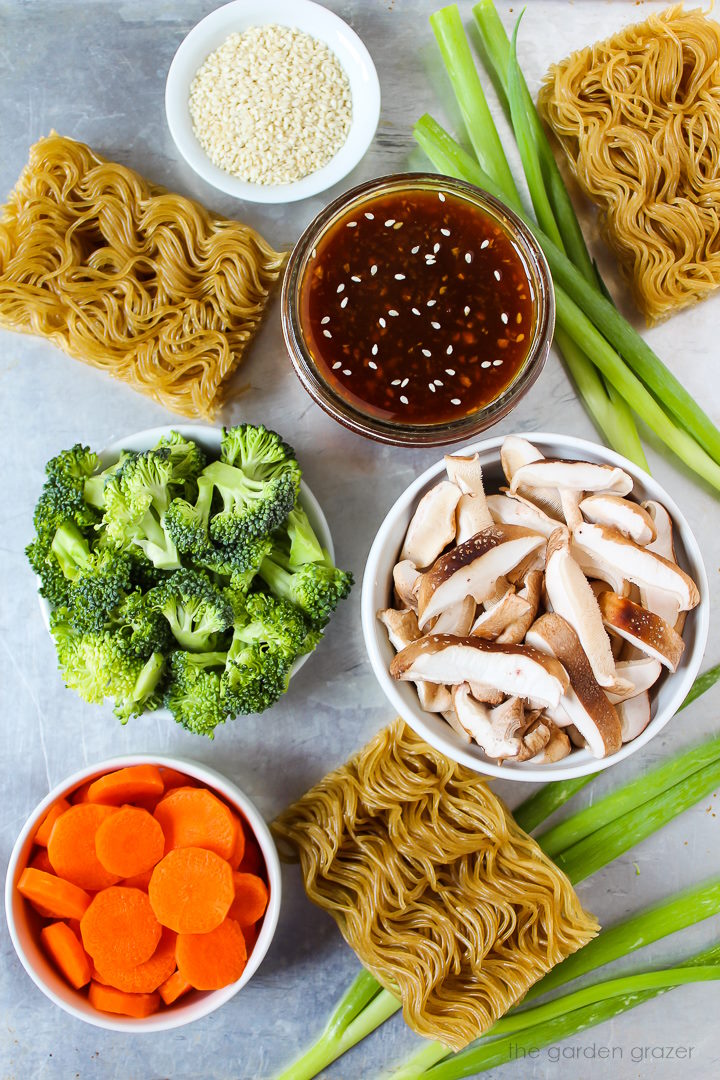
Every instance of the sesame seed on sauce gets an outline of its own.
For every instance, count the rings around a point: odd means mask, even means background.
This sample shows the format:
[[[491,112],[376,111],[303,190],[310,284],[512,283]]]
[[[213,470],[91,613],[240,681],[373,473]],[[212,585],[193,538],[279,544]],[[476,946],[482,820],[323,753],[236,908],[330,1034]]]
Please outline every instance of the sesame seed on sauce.
[[[499,224],[471,204],[445,192],[410,189],[382,194],[336,220],[317,242],[315,259],[307,263],[300,288],[300,319],[308,349],[319,373],[343,399],[367,415],[392,421],[395,416],[404,423],[440,423],[468,415],[502,394],[525,361],[530,335],[517,330],[532,325],[534,302],[521,256]],[[454,367],[444,367],[451,355]]]

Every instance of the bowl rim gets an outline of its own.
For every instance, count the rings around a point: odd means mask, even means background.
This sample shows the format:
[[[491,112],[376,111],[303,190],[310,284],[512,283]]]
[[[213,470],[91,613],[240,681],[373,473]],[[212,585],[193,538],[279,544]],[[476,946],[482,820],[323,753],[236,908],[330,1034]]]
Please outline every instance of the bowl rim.
[[[622,468],[649,491],[650,496],[665,505],[672,517],[674,527],[680,537],[700,593],[700,602],[690,614],[696,619],[694,643],[684,656],[686,666],[672,676],[672,691],[662,711],[658,711],[641,734],[625,744],[614,754],[602,759],[592,758],[587,751],[574,750],[562,761],[545,765],[498,765],[466,750],[452,730],[438,734],[419,705],[410,707],[389,673],[380,649],[380,630],[385,631],[377,619],[373,599],[378,573],[388,550],[388,538],[398,518],[414,506],[419,495],[444,469],[444,457],[424,471],[398,496],[387,512],[375,536],[366,561],[361,590],[361,620],[366,651],[374,674],[386,696],[402,718],[431,745],[453,760],[483,774],[516,782],[544,782],[570,779],[600,772],[630,757],[654,738],[675,715],[698,673],[709,633],[709,583],[699,545],[685,517],[673,498],[657,480],[618,453],[598,443],[571,435],[523,430],[493,437],[452,451],[457,455],[486,454],[498,450],[510,434],[528,440],[540,448],[564,446],[567,451],[581,451]],[[577,764],[565,764],[577,754],[585,756]]]
[[[27,818],[12,848],[5,879],[5,912],[11,941],[20,962],[36,986],[56,1005],[75,1018],[100,1028],[134,1034],[171,1030],[205,1017],[226,1003],[248,983],[262,962],[274,937],[278,923],[282,896],[282,883],[280,861],[276,846],[266,822],[253,802],[235,783],[213,768],[178,755],[147,753],[136,753],[108,758],[75,772],[56,785],[36,806]],[[92,777],[120,768],[147,763],[178,770],[210,786],[236,807],[246,819],[261,849],[267,870],[270,897],[260,933],[240,979],[221,990],[201,992],[201,996],[183,1006],[157,1012],[141,1019],[106,1014],[94,1009],[80,992],[67,985],[67,999],[49,985],[38,971],[25,950],[15,915],[15,905],[28,903],[16,891],[17,881],[26,864],[23,852],[47,810],[59,798]],[[58,983],[64,988],[61,975],[57,974]],[[77,997],[79,1004],[73,1004],[72,997]]]
[[[185,161],[196,174],[217,189],[244,201],[266,204],[290,203],[317,195],[339,182],[359,164],[372,142],[380,119],[381,93],[377,71],[369,51],[357,33],[338,15],[312,0],[232,0],[208,14],[191,28],[178,47],[169,68],[165,88],[165,111],[169,130],[176,147]],[[321,168],[291,183],[272,185],[256,184],[240,179],[214,165],[192,132],[187,101],[190,82],[210,51],[215,48],[233,31],[273,23],[291,27],[322,40],[334,52],[349,81],[353,98],[351,123],[346,140],[329,162]],[[212,45],[207,43],[221,32],[225,35]],[[362,95],[353,92],[353,81],[362,89]],[[188,77],[187,68],[192,67],[192,74]]]
[[[548,357],[555,324],[555,300],[553,280],[544,252],[526,223],[509,207],[484,189],[460,179],[431,172],[387,173],[363,182],[344,192],[330,203],[311,221],[294,246],[288,260],[281,293],[281,319],[284,340],[294,371],[307,393],[331,417],[355,433],[387,445],[422,447],[442,446],[476,437],[507,415],[529,391],[539,376]],[[536,297],[533,337],[522,365],[509,385],[492,401],[475,412],[456,420],[440,424],[401,424],[371,416],[343,399],[324,379],[306,346],[299,313],[300,297],[305,270],[319,239],[352,207],[361,207],[378,194],[411,188],[448,192],[479,207],[497,222],[518,250]]]
[[[173,425],[163,425],[133,433],[114,440],[98,452],[98,457],[102,465],[111,463],[111,458],[130,446],[131,442],[148,443],[143,449],[149,449],[156,444],[159,439],[174,431],[187,438],[210,444],[215,448],[220,449],[223,429],[218,427],[182,423]],[[299,499],[316,531],[323,547],[329,552],[331,559],[335,559],[334,544],[328,523],[320,504],[312,491],[305,481],[301,478]],[[42,619],[46,630],[50,635],[50,624],[51,604],[39,593],[40,579],[36,574],[37,596]],[[294,661],[290,671],[291,679],[313,655],[314,651],[304,654]],[[162,706],[153,713],[158,716],[169,716],[168,711]]]

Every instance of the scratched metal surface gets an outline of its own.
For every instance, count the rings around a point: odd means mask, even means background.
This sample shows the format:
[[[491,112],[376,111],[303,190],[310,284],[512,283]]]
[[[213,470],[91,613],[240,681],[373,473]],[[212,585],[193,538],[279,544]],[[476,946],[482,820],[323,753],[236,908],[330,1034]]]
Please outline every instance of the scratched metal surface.
[[[23,553],[47,457],[78,439],[97,448],[123,434],[172,421],[163,409],[32,338],[3,334],[0,341],[0,403],[3,435],[0,561],[0,764],[3,792],[0,851],[3,872],[16,835],[35,803],[70,771],[110,755],[134,751],[179,752],[219,767],[244,788],[269,818],[392,718],[365,659],[359,624],[359,587],[338,614],[326,639],[272,714],[227,725],[212,743],[193,738],[170,723],[150,717],[119,727],[109,708],[89,707],[64,688],[56,671],[53,649],[44,631]],[[255,225],[277,246],[290,246],[313,216],[341,189],[370,177],[420,164],[412,152],[411,122],[427,108],[457,126],[427,22],[434,0],[330,0],[328,5],[350,22],[367,44],[377,65],[383,90],[382,119],[369,154],[341,187],[298,205],[270,208],[238,204],[203,185],[178,158],[165,126],[162,89],[171,56],[188,29],[216,5],[210,0],[4,0],[0,8],[0,192],[9,190],[26,159],[29,144],[52,129],[79,138],[165,184]],[[4,921],[0,925],[0,1076],[6,1080],[47,1080],[268,1079],[315,1035],[358,966],[331,921],[308,904],[292,867],[284,875],[285,899],[276,941],[252,983],[220,1012],[187,1028],[164,1035],[134,1038],[100,1031],[64,1016],[32,986],[12,951]],[[340,561],[360,576],[374,532],[395,496],[438,454],[381,448],[343,431],[309,401],[285,360],[276,301],[241,376],[253,389],[230,409],[226,419],[260,421],[281,429],[296,446],[307,479],[326,510]],[[687,987],[564,1044],[498,1070],[501,1080],[606,1077],[610,1066],[617,1080],[719,1076],[718,989]],[[623,916],[672,891],[718,871],[719,825],[711,797],[581,888],[582,897],[605,923]],[[533,90],[548,62],[661,5],[533,0],[525,16],[521,58]],[[717,367],[720,296],[648,333],[651,342],[714,416],[720,420]],[[554,354],[536,387],[499,429],[558,429],[591,439],[595,433]],[[720,535],[716,501],[648,442],[652,470],[678,500],[701,541],[717,605]],[[593,783],[591,798],[716,729],[720,697],[716,691],[672,723],[643,753]],[[367,1080],[384,1075],[419,1043],[397,1017],[326,1073],[331,1080]],[[653,948],[652,961],[688,955],[717,936],[717,919]],[[706,663],[720,660],[720,635],[713,624]],[[500,788],[512,804],[521,794],[507,782]]]

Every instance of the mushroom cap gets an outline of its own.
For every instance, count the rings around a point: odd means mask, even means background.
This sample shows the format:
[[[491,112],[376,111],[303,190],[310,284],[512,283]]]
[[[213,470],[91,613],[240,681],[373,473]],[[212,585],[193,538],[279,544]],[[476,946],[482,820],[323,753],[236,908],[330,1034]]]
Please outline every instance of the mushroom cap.
[[[651,514],[639,504],[629,499],[607,493],[589,495],[580,502],[580,509],[587,521],[597,524],[614,526],[636,543],[645,546],[653,542],[657,537],[656,527]]]
[[[614,633],[630,642],[644,653],[675,672],[684,650],[683,638],[667,623],[658,616],[626,597],[621,597],[611,592],[604,592],[598,600],[604,622]]]
[[[390,674],[395,679],[409,681],[420,679],[449,685],[478,682],[495,687],[506,695],[533,699],[542,705],[556,705],[569,684],[568,676],[558,661],[526,645],[500,645],[472,637],[459,638],[448,635],[434,635],[430,634],[416,641],[394,657],[390,667]]]
[[[503,442],[500,455],[502,468],[509,484],[512,483],[513,478],[518,469],[527,464],[544,460],[544,456],[530,441],[518,436],[507,436]],[[536,487],[532,490],[518,486],[517,493],[530,498],[539,508],[551,517],[560,520],[562,515],[559,493],[555,487]]]
[[[632,490],[633,480],[625,471],[616,466],[599,463],[566,459],[545,458],[539,461],[529,462],[519,467],[515,472],[510,483],[510,490],[512,494],[521,487],[528,489],[543,487],[593,492],[602,491],[625,495]]]
[[[577,634],[566,620],[556,613],[546,613],[536,620],[525,638],[528,644],[547,651],[562,663],[570,678],[570,686],[562,699],[562,707],[586,740],[591,751],[597,757],[604,757],[619,750],[622,744],[620,721],[617,712],[597,682]]]
[[[544,537],[521,527],[492,525],[471,539],[440,556],[431,568],[422,577],[418,594],[419,622],[421,629],[434,617],[446,608],[471,595],[478,604],[492,594],[497,579],[519,564],[524,558],[545,544]]]
[[[674,563],[651,550],[635,543],[614,527],[585,523],[575,530],[573,540],[578,547],[612,565],[627,579],[641,587],[660,588],[678,598],[680,610],[690,610],[698,604],[700,599],[697,587],[691,578]]]
[[[559,527],[548,542],[545,581],[545,586],[553,611],[562,616],[571,626],[579,639],[596,679],[600,686],[620,692],[624,687],[618,683],[609,637],[605,630],[598,602],[587,579],[570,553],[569,536],[567,529]]]
[[[423,569],[430,566],[447,545],[455,539],[456,527],[455,512],[461,493],[459,487],[449,481],[441,481],[426,493],[419,502],[408,527],[400,557],[401,561],[408,559],[418,568]]]

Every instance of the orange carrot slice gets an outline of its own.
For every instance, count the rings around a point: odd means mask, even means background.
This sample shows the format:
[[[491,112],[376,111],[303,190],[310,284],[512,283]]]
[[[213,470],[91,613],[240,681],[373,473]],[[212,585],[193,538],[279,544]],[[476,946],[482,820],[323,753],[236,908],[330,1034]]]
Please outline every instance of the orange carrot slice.
[[[241,819],[236,816],[237,828],[237,835],[234,849],[228,861],[235,871],[239,867],[244,857],[246,844],[245,832]]]
[[[84,803],[88,801],[88,793],[90,788],[95,781],[93,780],[88,780],[79,786],[70,796],[70,802],[74,805]]]
[[[50,834],[55,821],[60,815],[70,808],[70,804],[66,798],[59,798],[49,809],[35,833],[34,839],[34,843],[46,848]]]
[[[234,920],[227,918],[219,926],[207,933],[179,934],[176,947],[178,969],[191,985],[198,990],[212,990],[219,989],[239,979],[246,965],[248,955],[242,930]]]
[[[174,973],[159,986],[158,991],[164,1002],[167,1007],[179,998],[193,989],[191,985],[179,971],[175,970]]]
[[[231,857],[236,845],[238,824],[237,819],[230,809],[210,791],[204,788],[183,787],[173,789],[157,805],[154,815],[162,828],[166,839],[165,849],[167,853],[177,848],[202,847],[214,852],[226,861]]]
[[[141,889],[144,893],[148,891],[150,879],[152,875],[153,868],[150,869],[122,880],[118,884],[124,887]]]
[[[91,1005],[99,1011],[125,1015],[137,1018],[144,1018],[157,1011],[160,1005],[160,996],[156,993],[126,993],[115,988],[93,981],[90,985],[88,997]]]
[[[164,787],[166,793],[175,788],[185,786],[195,786],[195,781],[183,773],[176,769],[164,766],[159,766],[159,770],[163,779]]]
[[[147,895],[137,889],[113,886],[97,893],[81,919],[81,932],[84,947],[91,956],[98,970],[107,970],[114,967],[129,968],[145,962],[154,954],[161,936],[161,927],[154,914]]]
[[[250,956],[257,942],[260,931],[260,927],[259,922],[251,926],[242,928],[244,939],[245,937],[246,946],[248,957]]]
[[[164,925],[180,933],[205,933],[212,930],[224,920],[234,898],[233,873],[229,864],[212,851],[196,847],[185,847],[172,850],[154,869],[148,890],[149,900],[157,919]]]
[[[252,835],[246,835],[245,850],[241,861],[236,869],[240,872],[258,874],[264,869],[264,860],[261,851],[257,842]]]
[[[93,782],[88,789],[88,801],[92,803],[102,803],[108,805],[117,805],[125,803],[131,803],[137,799],[144,799],[162,795],[164,788],[162,777],[157,767],[149,763],[125,768],[106,774]]]
[[[117,812],[115,807],[96,805],[86,803],[72,806],[55,821],[48,843],[48,856],[56,874],[81,888],[93,891],[105,888],[115,883],[119,876],[111,873],[102,866],[95,853],[95,835],[102,822]]]
[[[36,869],[41,870],[47,873],[54,874],[54,871],[51,864],[45,847],[43,847],[38,849],[30,861],[29,866]]]
[[[110,873],[124,878],[139,874],[153,867],[163,856],[165,839],[162,829],[156,819],[145,810],[129,805],[121,808],[102,822],[95,835],[95,850],[100,863]]]
[[[235,872],[233,876],[235,891],[235,897],[228,913],[243,929],[254,924],[263,916],[268,904],[268,890],[261,878],[254,874]]]
[[[91,981],[92,970],[90,961],[79,939],[66,922],[54,922],[42,929],[40,935],[43,947],[67,981],[77,990]]]
[[[23,872],[18,882],[18,891],[42,913],[54,918],[81,918],[91,902],[90,896],[81,888],[52,874],[28,866]]]
[[[175,951],[177,934],[167,928],[163,928],[159,944],[151,957],[142,963],[129,968],[107,965],[99,959],[95,968],[105,983],[125,992],[138,993],[150,993],[157,989],[176,969]]]

